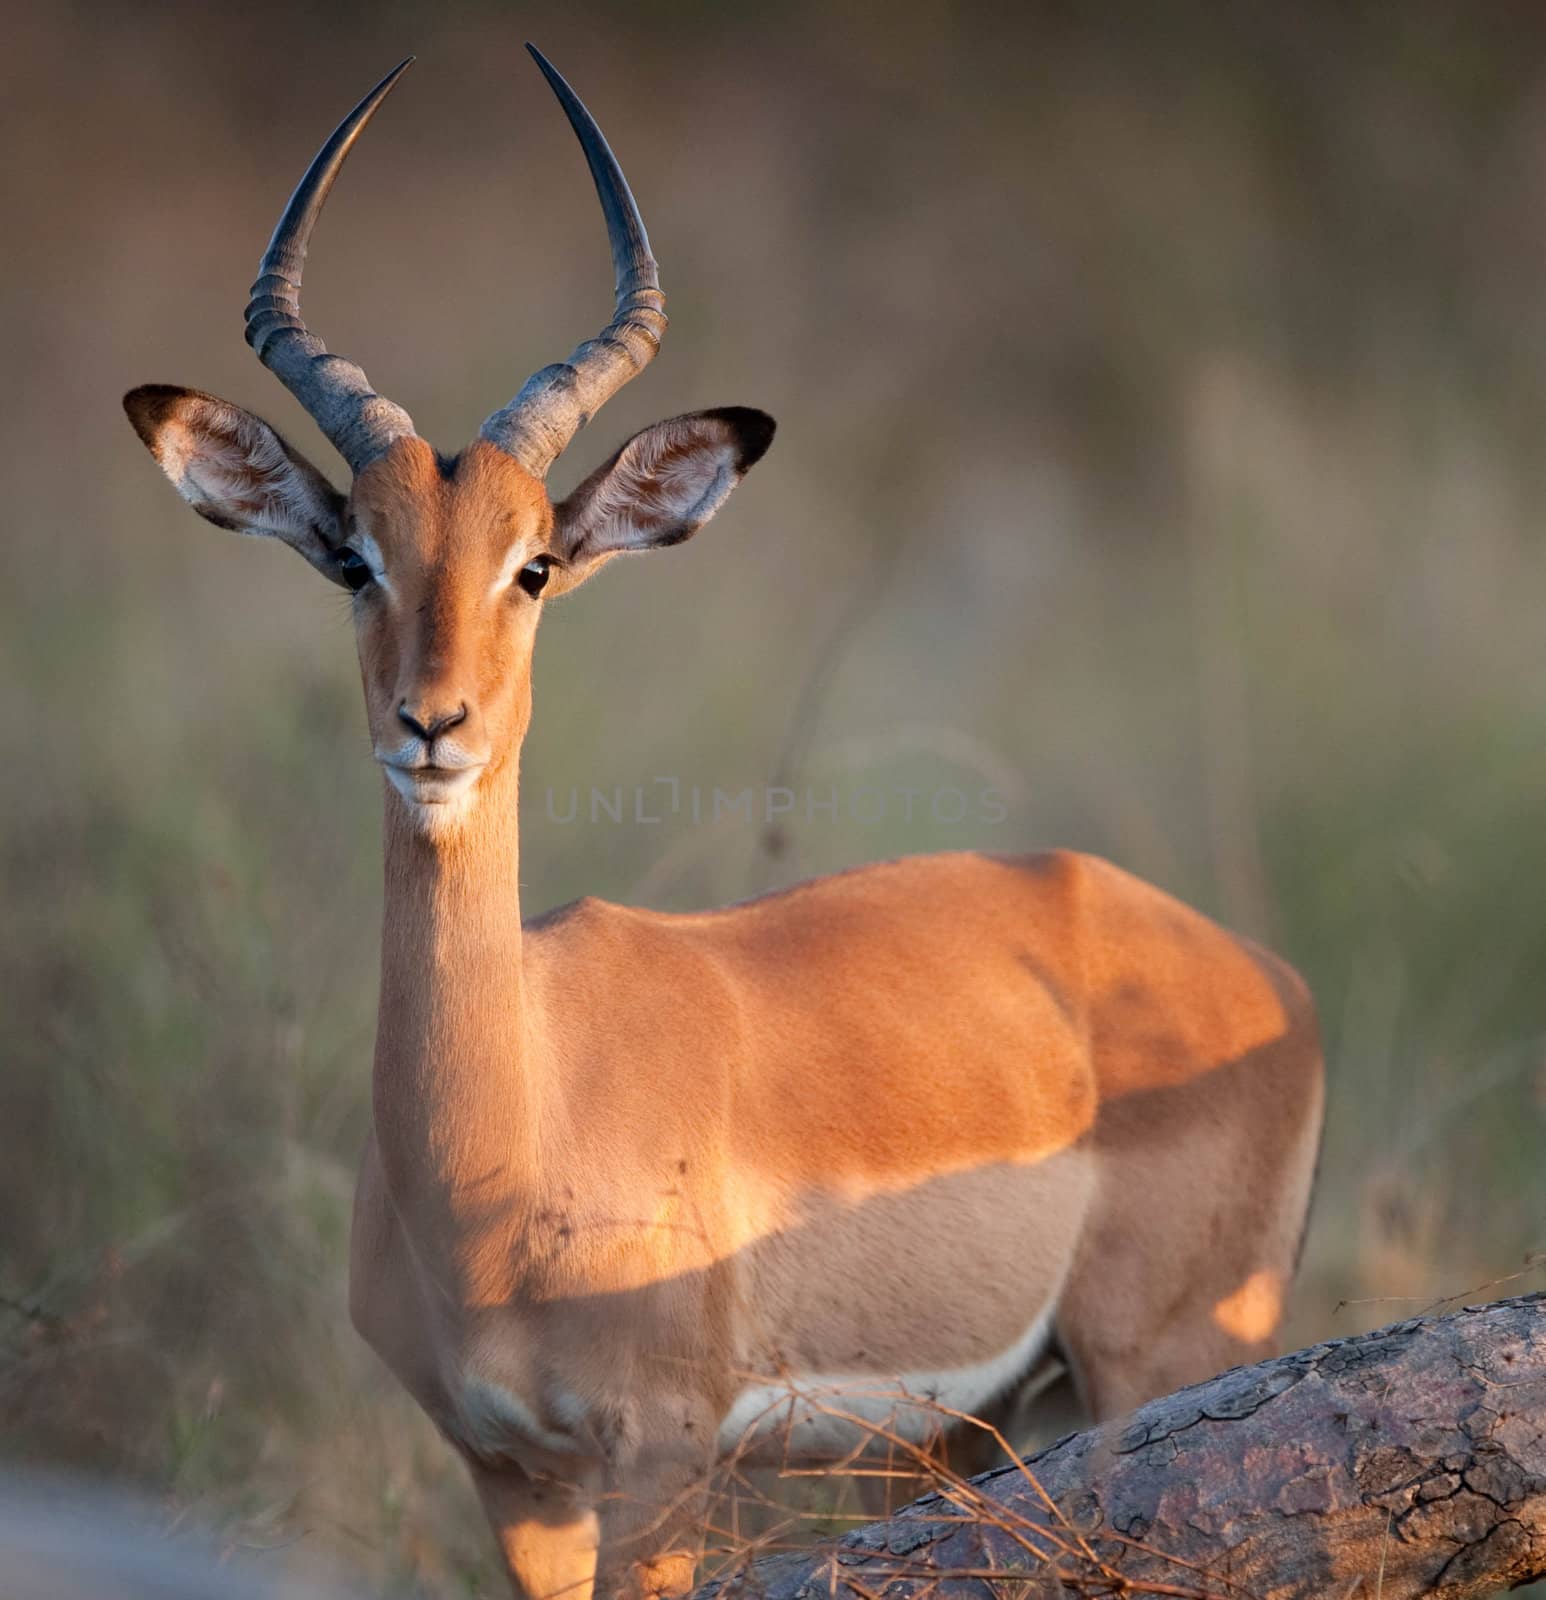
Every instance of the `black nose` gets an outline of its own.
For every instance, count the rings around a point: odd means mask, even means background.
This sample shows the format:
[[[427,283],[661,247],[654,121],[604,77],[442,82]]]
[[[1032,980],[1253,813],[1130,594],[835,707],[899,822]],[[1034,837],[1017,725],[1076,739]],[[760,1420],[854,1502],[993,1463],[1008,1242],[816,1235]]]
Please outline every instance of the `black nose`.
[[[438,712],[426,706],[410,707],[407,700],[399,702],[397,714],[400,721],[415,734],[426,742],[430,742],[439,735],[463,722],[468,714],[465,702],[453,710]]]

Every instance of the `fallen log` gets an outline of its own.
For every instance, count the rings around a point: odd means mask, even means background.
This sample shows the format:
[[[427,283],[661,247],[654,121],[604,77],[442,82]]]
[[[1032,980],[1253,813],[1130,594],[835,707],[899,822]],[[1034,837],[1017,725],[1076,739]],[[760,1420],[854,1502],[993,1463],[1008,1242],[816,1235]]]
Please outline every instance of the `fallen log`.
[[[830,1595],[890,1600],[1038,1600],[1041,1596],[1151,1594],[1211,1600],[1405,1600],[1415,1596],[1484,1597],[1546,1576],[1546,1294],[1407,1321],[1227,1373],[1146,1405],[1126,1418],[1062,1440],[1024,1463],[941,1487],[890,1518],[805,1551],[753,1561],[698,1588],[693,1600],[821,1600]]]

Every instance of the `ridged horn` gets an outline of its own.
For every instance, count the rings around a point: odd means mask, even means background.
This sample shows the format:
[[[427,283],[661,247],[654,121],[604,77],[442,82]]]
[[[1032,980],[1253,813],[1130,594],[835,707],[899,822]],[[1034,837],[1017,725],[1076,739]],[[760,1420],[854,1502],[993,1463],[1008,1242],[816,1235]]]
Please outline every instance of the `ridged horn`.
[[[261,360],[297,398],[356,474],[399,438],[416,432],[406,411],[375,393],[361,368],[341,356],[329,355],[323,342],[305,326],[300,305],[303,266],[311,234],[336,177],[357,138],[414,58],[410,56],[380,81],[343,120],[312,161],[285,208],[261,262],[246,310],[246,338]]]
[[[534,45],[526,46],[558,99],[584,151],[605,218],[615,275],[615,305],[612,319],[599,335],[582,343],[565,362],[546,366],[529,379],[510,404],[492,414],[482,426],[481,436],[508,453],[537,478],[543,478],[551,464],[601,406],[655,357],[667,324],[658,270],[640,213],[622,171],[593,117],[563,78]]]

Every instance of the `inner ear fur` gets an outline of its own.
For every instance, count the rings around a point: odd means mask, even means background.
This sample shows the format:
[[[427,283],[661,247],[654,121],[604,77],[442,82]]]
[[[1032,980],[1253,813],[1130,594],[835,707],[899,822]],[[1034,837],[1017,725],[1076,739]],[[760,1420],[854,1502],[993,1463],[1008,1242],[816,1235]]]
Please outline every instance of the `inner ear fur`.
[[[341,581],[335,553],[342,540],[345,498],[322,473],[262,419],[240,407],[203,392],[171,385],[145,385],[130,391],[122,401],[130,423],[179,493],[199,514],[219,527],[246,534],[280,539],[336,583]]]
[[[750,407],[729,407],[677,416],[640,431],[555,507],[555,533],[559,554],[583,576],[595,564],[618,553],[665,547],[688,539],[712,517],[748,470],[769,448],[776,426],[772,416]]]

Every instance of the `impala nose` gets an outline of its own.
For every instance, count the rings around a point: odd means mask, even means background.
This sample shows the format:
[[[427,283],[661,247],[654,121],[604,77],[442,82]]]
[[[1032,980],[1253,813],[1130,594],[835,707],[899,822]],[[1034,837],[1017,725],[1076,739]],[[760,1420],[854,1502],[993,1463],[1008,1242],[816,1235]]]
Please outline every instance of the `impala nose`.
[[[452,710],[438,710],[426,704],[411,706],[405,698],[398,704],[397,717],[412,732],[427,743],[466,720],[468,711],[465,701]]]

